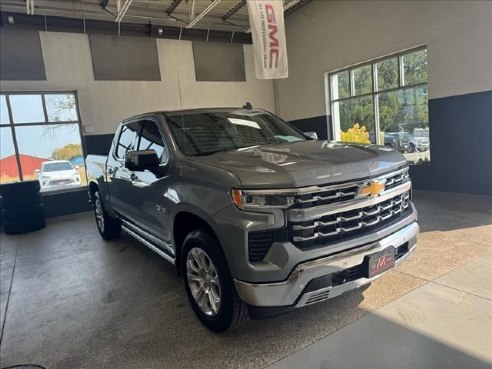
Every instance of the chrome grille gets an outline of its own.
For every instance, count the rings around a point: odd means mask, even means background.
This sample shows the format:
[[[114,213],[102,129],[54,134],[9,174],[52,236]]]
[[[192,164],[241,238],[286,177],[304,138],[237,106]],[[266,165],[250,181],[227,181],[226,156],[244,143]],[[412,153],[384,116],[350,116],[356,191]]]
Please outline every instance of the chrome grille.
[[[370,179],[360,181],[327,186],[316,186],[300,189],[295,196],[294,208],[307,208],[315,206],[344,202],[356,199],[360,187],[366,184]],[[391,173],[373,178],[371,178],[385,183],[385,191],[398,186],[409,180],[408,167]]]
[[[362,232],[391,221],[401,215],[408,209],[410,200],[410,192],[405,192],[375,205],[367,206],[360,208],[322,216],[316,219],[308,221],[289,221],[289,234],[290,242],[300,248],[308,247],[315,244],[321,243],[325,243],[355,234],[357,231]]]

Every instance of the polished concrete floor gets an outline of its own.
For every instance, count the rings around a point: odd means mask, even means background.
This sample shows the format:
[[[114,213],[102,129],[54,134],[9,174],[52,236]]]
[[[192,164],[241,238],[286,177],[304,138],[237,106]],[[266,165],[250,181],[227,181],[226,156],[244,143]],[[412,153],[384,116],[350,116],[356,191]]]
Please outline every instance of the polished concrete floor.
[[[42,231],[20,236],[1,236],[1,297],[2,339],[0,349],[0,368],[21,364],[40,364],[50,369],[107,368],[155,369],[170,368],[482,368],[492,367],[492,198],[416,191],[415,200],[420,213],[421,232],[417,252],[410,261],[384,276],[363,292],[356,292],[270,320],[250,322],[240,330],[222,335],[210,333],[197,322],[189,306],[181,284],[172,267],[137,242],[126,236],[112,242],[101,241],[91,217],[55,222]]]

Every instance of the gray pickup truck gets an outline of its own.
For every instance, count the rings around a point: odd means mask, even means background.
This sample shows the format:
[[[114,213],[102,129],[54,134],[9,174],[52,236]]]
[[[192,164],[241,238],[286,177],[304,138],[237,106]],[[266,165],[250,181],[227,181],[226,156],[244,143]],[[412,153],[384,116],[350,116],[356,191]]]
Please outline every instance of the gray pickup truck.
[[[221,108],[149,113],[129,118],[121,123],[116,133],[108,156],[88,155],[87,162],[90,195],[99,232],[106,239],[116,238],[124,230],[173,264],[182,277],[192,308],[201,322],[212,331],[223,331],[235,327],[249,318],[264,318],[329,299],[367,284],[403,261],[414,251],[419,230],[416,211],[411,199],[411,184],[406,161],[398,151],[383,147],[332,142],[314,139],[268,112],[247,106],[242,108]]]

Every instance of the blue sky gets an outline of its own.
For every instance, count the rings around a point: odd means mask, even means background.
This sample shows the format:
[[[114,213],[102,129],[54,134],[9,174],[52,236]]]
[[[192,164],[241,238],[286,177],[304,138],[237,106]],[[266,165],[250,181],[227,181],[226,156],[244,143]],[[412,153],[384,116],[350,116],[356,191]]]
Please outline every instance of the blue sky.
[[[11,95],[10,100],[13,118],[15,123],[17,140],[20,153],[23,154],[46,158],[50,157],[55,148],[60,148],[68,144],[80,143],[80,134],[78,124],[72,124],[60,126],[51,125],[47,123],[41,126],[23,126],[19,123],[41,122],[45,120],[40,95]],[[75,109],[60,110],[55,108],[56,98],[62,95],[46,95],[46,100],[48,115],[52,120],[54,115],[61,116],[63,120],[77,120],[77,115]],[[0,159],[14,154],[14,149],[10,127],[2,127],[0,130]],[[5,96],[0,96],[0,124],[9,124],[9,117],[6,103]]]

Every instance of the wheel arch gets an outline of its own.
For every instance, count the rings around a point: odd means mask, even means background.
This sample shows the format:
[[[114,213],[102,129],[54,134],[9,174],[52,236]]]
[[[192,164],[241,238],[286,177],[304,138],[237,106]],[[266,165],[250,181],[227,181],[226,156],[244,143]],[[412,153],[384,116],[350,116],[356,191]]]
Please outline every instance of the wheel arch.
[[[176,262],[175,263],[178,275],[181,275],[181,256],[183,243],[187,235],[194,230],[201,228],[208,230],[218,241],[220,245],[219,239],[211,224],[205,220],[202,216],[198,215],[194,212],[187,210],[181,210],[175,214],[173,223],[172,234],[175,251]]]

